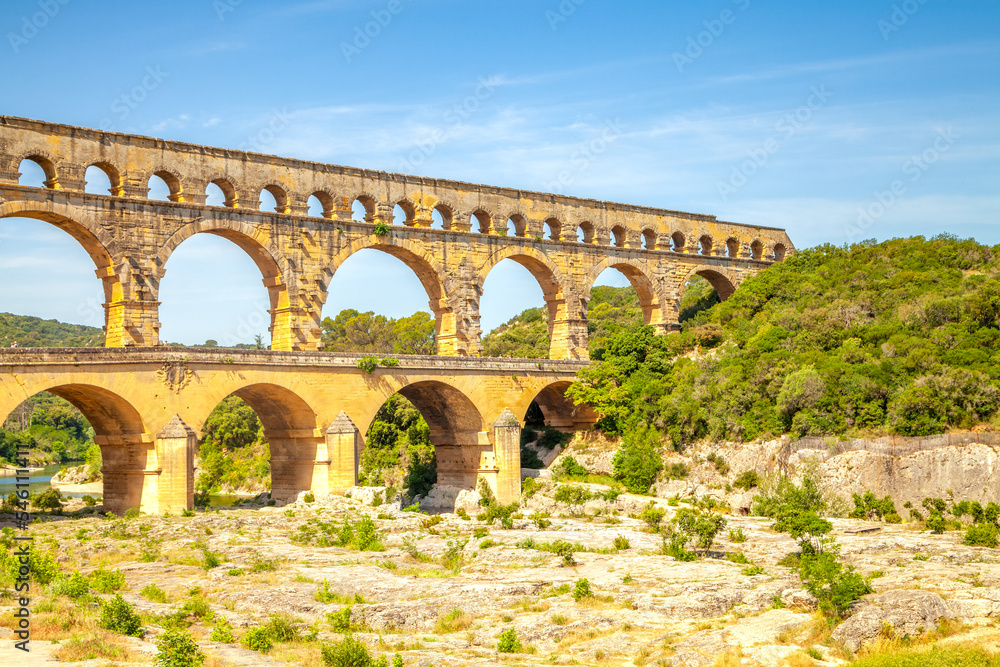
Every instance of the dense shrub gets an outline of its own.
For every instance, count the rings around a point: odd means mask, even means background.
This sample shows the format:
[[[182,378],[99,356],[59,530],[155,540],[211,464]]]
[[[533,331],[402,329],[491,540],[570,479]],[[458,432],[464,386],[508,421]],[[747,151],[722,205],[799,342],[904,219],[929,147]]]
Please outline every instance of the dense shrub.
[[[996,548],[998,543],[998,530],[996,526],[992,524],[977,524],[967,529],[963,539],[964,544],[972,546],[983,546],[992,548]]]
[[[116,594],[112,599],[102,601],[98,623],[101,627],[111,631],[130,636],[141,637],[144,633],[140,618],[133,605],[125,601],[120,594]]]
[[[374,658],[365,645],[352,636],[347,636],[342,639],[321,646],[321,659],[325,667],[387,667],[387,661],[384,656],[378,659]]]
[[[640,494],[648,493],[657,476],[663,469],[663,463],[659,449],[661,436],[655,429],[646,427],[627,434],[612,461],[614,476],[623,483],[630,492]]]
[[[881,520],[894,515],[898,518],[898,514],[894,502],[889,494],[881,499],[877,498],[871,491],[866,491],[863,495],[855,494],[851,494],[855,508],[848,514],[852,518],[865,519],[871,521]],[[889,522],[898,522],[890,519]]]
[[[510,628],[499,635],[497,646],[498,653],[520,653],[523,649],[522,644],[514,628]]]
[[[160,636],[156,643],[157,653],[153,662],[157,667],[200,667],[205,662],[205,654],[201,651],[193,638],[186,632],[176,629],[169,629]]]
[[[243,637],[242,642],[248,649],[260,652],[265,652],[270,650],[273,646],[273,641],[266,627],[257,626],[247,631]]]

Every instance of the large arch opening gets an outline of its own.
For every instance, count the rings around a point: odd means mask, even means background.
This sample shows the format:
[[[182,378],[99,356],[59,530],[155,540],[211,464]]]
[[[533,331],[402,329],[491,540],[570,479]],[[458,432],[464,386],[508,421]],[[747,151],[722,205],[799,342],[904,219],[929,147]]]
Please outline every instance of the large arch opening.
[[[288,294],[278,265],[271,253],[256,240],[239,231],[228,229],[204,229],[197,232],[177,232],[181,237],[175,243],[169,243],[159,288],[161,339],[164,343],[230,347],[268,347],[275,349],[291,349]]]
[[[10,461],[11,447],[16,451],[16,444],[26,445],[34,451],[31,456],[36,463],[45,464],[42,475],[32,475],[38,479],[51,476],[53,467],[74,463],[86,465],[91,476],[87,481],[103,483],[103,491],[91,490],[85,495],[104,496],[104,510],[120,514],[129,509],[155,500],[146,488],[146,476],[141,473],[148,466],[152,440],[137,410],[120,395],[98,386],[82,384],[66,384],[48,387],[27,399],[3,417],[4,428],[0,433],[0,456]]]
[[[276,385],[260,383],[246,386],[236,390],[217,404],[202,425],[195,488],[206,502],[211,495],[251,496],[270,491],[271,498],[287,502],[293,500],[301,491],[329,492],[329,469],[316,463],[326,457],[324,440],[317,428],[317,417],[307,403],[292,391]]]
[[[118,315],[123,298],[123,289],[105,243],[84,225],[70,218],[48,211],[17,210],[0,216],[0,284],[5,286],[0,295],[0,311],[16,316],[7,324],[12,337],[19,328],[26,334],[16,341],[22,346],[105,345],[118,346],[123,344],[121,327],[109,327],[109,318]],[[82,325],[78,331],[47,322],[29,321],[27,317],[57,320],[68,325]],[[7,347],[17,339],[1,341]],[[107,326],[109,336],[99,330]]]
[[[438,381],[423,381],[405,386],[384,403],[367,429],[359,467],[359,484],[392,486],[408,497],[408,502],[422,496],[421,509],[453,511],[455,498],[460,490],[475,490],[480,470],[485,466],[483,456],[492,450],[479,412],[472,401],[455,387]]]
[[[484,331],[490,332],[482,341],[482,355],[487,356],[530,358],[564,358],[568,337],[569,316],[567,304],[557,277],[552,267],[542,258],[512,250],[505,257],[501,257],[486,267],[480,277],[481,285],[480,313]]]
[[[542,425],[557,429],[563,432],[570,432],[587,429],[597,422],[598,416],[588,404],[575,405],[572,399],[566,396],[566,392],[572,383],[568,381],[561,381],[549,385],[543,389],[535,396],[522,420],[526,425],[533,426]]]
[[[601,346],[606,338],[629,326],[645,324],[657,326],[663,324],[663,315],[659,297],[650,280],[637,268],[629,264],[606,261],[597,267],[591,277],[592,283],[587,313],[589,342],[592,350]]]
[[[328,351],[388,354],[455,354],[457,345],[454,319],[435,268],[414,252],[398,245],[379,244],[350,251],[343,259],[338,258],[330,268],[333,275],[327,288],[329,297],[324,305],[321,323],[323,349]]]
[[[712,269],[695,267],[681,284],[679,299],[679,305],[682,311],[687,307],[688,311],[697,301],[697,311],[681,318],[683,320],[688,319],[699,311],[711,306],[720,301],[725,301],[735,292],[736,286],[727,276],[720,272]],[[696,293],[689,298],[685,297],[687,292],[691,287],[697,287]],[[709,296],[713,290],[717,297]]]

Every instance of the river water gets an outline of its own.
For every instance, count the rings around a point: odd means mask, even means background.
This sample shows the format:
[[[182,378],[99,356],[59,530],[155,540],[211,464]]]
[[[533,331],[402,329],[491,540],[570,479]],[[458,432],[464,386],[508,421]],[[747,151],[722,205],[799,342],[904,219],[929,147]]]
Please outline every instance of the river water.
[[[65,462],[67,463],[52,464],[38,470],[34,470],[30,473],[29,486],[29,492],[36,493],[49,489],[52,477],[64,466],[78,465],[83,462]],[[5,497],[16,490],[17,478],[13,475],[0,476],[0,497]],[[89,495],[100,498],[101,493],[68,493],[64,491],[62,496],[69,497],[81,497],[85,495]]]
[[[82,460],[48,465],[41,469],[34,470],[30,473],[29,490],[33,494],[38,493],[50,488],[52,479],[63,466],[68,467],[82,464]],[[17,490],[17,480],[15,475],[2,475],[0,479],[0,499]],[[223,507],[230,506],[243,498],[234,495],[212,494],[209,501],[212,506]],[[64,497],[78,498],[88,495],[100,499],[103,494],[94,492],[86,493],[69,493],[60,489]]]

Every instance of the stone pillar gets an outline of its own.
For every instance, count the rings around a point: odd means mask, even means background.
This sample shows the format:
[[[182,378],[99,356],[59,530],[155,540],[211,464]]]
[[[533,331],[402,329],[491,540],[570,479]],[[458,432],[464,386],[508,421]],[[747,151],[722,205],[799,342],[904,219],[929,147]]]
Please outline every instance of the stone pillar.
[[[519,501],[521,494],[521,466],[520,445],[521,425],[519,421],[509,408],[505,408],[493,426],[493,438],[495,465],[498,469],[494,491],[499,502],[506,504]]]
[[[305,216],[309,216],[309,209],[308,196],[303,197],[302,195],[288,194],[287,213],[294,215]]]
[[[105,510],[120,515],[133,508],[138,508],[147,511],[154,510],[158,500],[157,485],[159,473],[155,448],[151,436],[147,433],[136,434],[100,435],[94,437],[102,452],[103,504]]]
[[[563,317],[553,321],[550,330],[550,348],[549,355],[551,359],[589,360],[588,336],[589,337],[587,319]]]
[[[158,301],[131,300],[122,299],[106,303],[106,334],[105,347],[144,346],[154,346],[158,344],[158,331],[160,324],[158,320]]]
[[[156,437],[155,449],[160,468],[160,473],[158,481],[156,513],[177,512],[194,508],[194,458],[197,445],[196,433],[176,413]]]
[[[358,472],[360,436],[358,429],[345,412],[341,411],[336,418],[325,431],[325,447],[330,463],[328,475],[329,492],[336,493],[344,493],[357,484]]]

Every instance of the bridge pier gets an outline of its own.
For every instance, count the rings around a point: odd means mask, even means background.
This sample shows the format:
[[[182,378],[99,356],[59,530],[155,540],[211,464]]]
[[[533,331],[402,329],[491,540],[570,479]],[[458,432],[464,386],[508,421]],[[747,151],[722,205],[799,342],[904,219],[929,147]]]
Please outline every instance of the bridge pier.
[[[195,432],[176,413],[171,420],[157,435],[155,451],[160,468],[156,480],[157,491],[155,508],[148,506],[144,500],[142,510],[151,513],[180,512],[194,507],[194,458],[197,447],[197,438]]]
[[[300,430],[270,431],[265,428],[265,434],[270,445],[271,461],[272,498],[288,502],[293,501],[300,492],[313,490],[322,492],[329,489],[331,461],[325,457],[326,437],[317,430]],[[323,489],[315,487],[314,483],[327,488]]]
[[[497,469],[496,481],[494,492],[499,502],[506,504],[519,501],[521,496],[521,468],[520,445],[521,423],[509,408],[505,408],[503,412],[493,425],[494,437],[494,456]]]
[[[141,508],[145,511],[156,512],[159,504],[158,491],[158,479],[160,472],[157,463],[156,451],[150,433],[95,436],[95,442],[100,446],[103,462],[102,468],[104,491],[104,510],[120,515],[132,508]]]

